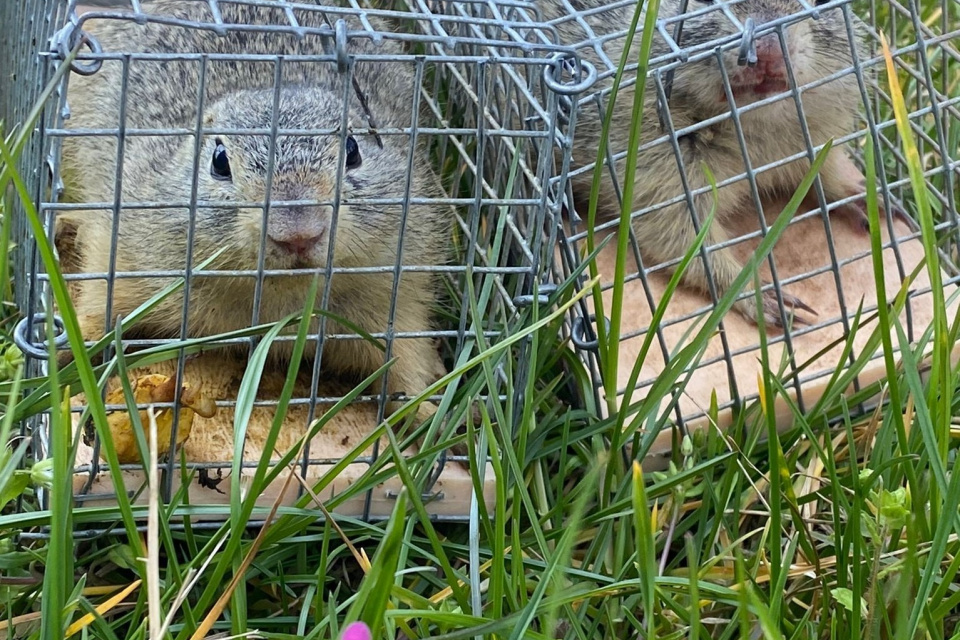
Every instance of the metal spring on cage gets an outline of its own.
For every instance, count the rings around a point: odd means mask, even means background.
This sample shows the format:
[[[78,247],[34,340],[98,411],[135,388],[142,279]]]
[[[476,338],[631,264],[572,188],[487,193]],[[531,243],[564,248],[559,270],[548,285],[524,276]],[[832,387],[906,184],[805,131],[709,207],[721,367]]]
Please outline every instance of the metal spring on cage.
[[[49,358],[50,352],[45,333],[47,314],[43,313],[37,313],[25,317],[18,322],[13,331],[13,341],[23,354],[35,359],[44,360]],[[55,333],[53,343],[55,350],[65,348],[68,342],[68,338],[63,321],[58,315],[53,315],[51,319],[54,326]]]
[[[543,67],[543,81],[547,88],[558,95],[558,123],[563,124],[568,124],[570,115],[575,106],[573,97],[589,89],[595,82],[597,78],[597,71],[594,65],[578,56],[573,51],[556,53],[552,58],[552,63]],[[540,119],[538,115],[526,118],[527,123]],[[564,73],[569,74],[570,79],[564,79]]]
[[[599,348],[599,340],[596,333],[591,325],[596,321],[596,314],[590,314],[588,319],[582,315],[578,315],[574,320],[571,327],[571,342],[580,350],[592,351],[596,352]],[[610,326],[610,320],[604,316],[604,324],[607,334],[609,334]]]
[[[96,38],[80,29],[72,19],[52,36],[50,46],[51,52],[56,54],[63,61],[69,56],[70,52],[78,46],[86,46],[94,55],[103,53],[102,46]],[[102,66],[102,60],[81,61],[76,59],[70,64],[71,71],[80,75],[89,76],[98,72]]]

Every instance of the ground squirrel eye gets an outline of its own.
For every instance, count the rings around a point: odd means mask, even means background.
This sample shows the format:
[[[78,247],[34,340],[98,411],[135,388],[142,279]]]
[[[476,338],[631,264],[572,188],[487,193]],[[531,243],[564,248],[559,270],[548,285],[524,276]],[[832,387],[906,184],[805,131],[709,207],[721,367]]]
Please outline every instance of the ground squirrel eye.
[[[232,175],[227,154],[225,147],[220,139],[216,139],[216,146],[213,155],[211,167],[211,175],[218,180],[230,180]]]
[[[351,135],[346,140],[346,144],[345,148],[346,152],[346,167],[348,170],[357,168],[361,165],[362,160],[357,142]]]

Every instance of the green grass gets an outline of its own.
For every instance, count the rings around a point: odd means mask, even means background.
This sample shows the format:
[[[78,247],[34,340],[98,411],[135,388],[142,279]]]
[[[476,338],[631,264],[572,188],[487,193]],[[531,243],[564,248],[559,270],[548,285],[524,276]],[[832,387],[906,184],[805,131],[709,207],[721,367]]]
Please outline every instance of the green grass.
[[[820,400],[802,412],[785,392],[790,384],[762,344],[760,401],[743,408],[729,429],[680,434],[668,470],[646,473],[640,463],[656,431],[670,424],[658,404],[676,391],[739,287],[749,287],[755,274],[747,268],[735,287],[665,368],[645,398],[636,397],[600,419],[597,407],[573,411],[563,400],[571,391],[590,397],[588,376],[562,342],[563,314],[579,296],[570,280],[553,293],[550,306],[525,308],[517,317],[487,314],[495,294],[493,277],[475,273],[464,282],[470,308],[466,326],[476,333],[444,379],[422,394],[443,394],[439,419],[426,425],[428,446],[413,460],[398,455],[413,433],[393,434],[414,409],[412,404],[374,431],[311,490],[322,496],[336,475],[374,440],[387,435],[389,444],[376,464],[342,495],[323,504],[327,510],[397,474],[405,488],[390,522],[370,524],[343,517],[325,521],[309,492],[292,507],[270,510],[254,503],[261,490],[276,479],[294,485],[295,446],[275,466],[261,459],[245,492],[233,491],[228,509],[189,505],[183,491],[153,508],[134,506],[124,497],[115,508],[72,507],[69,474],[77,441],[70,438],[61,407],[67,394],[84,390],[91,399],[106,377],[177,355],[169,346],[97,363],[91,358],[159,300],[150,301],[89,353],[74,339],[75,362],[39,380],[21,380],[15,353],[2,360],[0,442],[10,442],[0,458],[0,622],[16,622],[15,637],[60,638],[71,624],[81,626],[76,638],[153,638],[147,620],[171,618],[166,638],[190,639],[198,628],[225,635],[253,632],[269,638],[334,638],[349,621],[363,620],[385,638],[786,638],[960,638],[960,476],[955,471],[954,417],[960,404],[951,354],[960,326],[943,295],[934,295],[935,324],[912,346],[897,319],[911,282],[877,311],[859,315],[853,329],[884,354],[886,406],[863,417],[855,413],[857,402],[879,390],[871,387],[850,398],[842,395],[868,357],[833,373]],[[422,493],[444,442],[466,442],[477,487],[479,461],[488,456],[497,492],[492,513],[478,501],[470,525],[430,521]],[[919,171],[933,161],[903,128],[905,111],[895,102],[878,110],[901,127],[899,151],[911,162],[908,195],[920,223],[927,261],[919,267],[940,282],[935,223],[942,218]],[[21,140],[15,132],[0,142],[0,187],[6,212],[13,198],[23,197],[35,234],[43,233],[20,179],[10,169]],[[264,335],[241,387],[235,430],[239,444],[269,343],[281,329],[278,324],[237,333]],[[17,439],[15,422],[43,411],[50,413],[53,459],[33,467],[27,440]],[[67,327],[77,322],[51,253],[43,255]],[[874,197],[868,200],[878,293],[883,291],[878,207]],[[117,464],[101,401],[88,409],[112,465]],[[601,367],[616,371],[616,323],[601,336]],[[799,202],[795,198],[754,256],[751,267],[763,260]],[[770,407],[778,400],[792,408],[794,425],[779,436]],[[925,99],[918,84],[898,74],[907,110]],[[225,518],[217,529],[200,528],[188,517],[217,512]],[[86,540],[71,532],[111,522],[115,531]],[[499,215],[489,256],[501,255],[506,215]],[[308,323],[296,315],[286,320],[302,350]],[[150,425],[136,424],[139,450],[148,459]],[[50,491],[50,511],[38,510],[34,492],[41,485]],[[134,529],[153,510],[156,529],[146,538]],[[522,379],[514,356],[522,345],[532,376]],[[49,539],[17,539],[17,533],[49,527]],[[505,338],[489,343],[481,330],[501,326]],[[934,72],[952,74],[951,87],[960,86],[956,63]],[[866,166],[886,150],[865,145]],[[622,291],[604,313],[617,318]],[[4,216],[2,247],[8,247],[10,221]],[[638,461],[623,459],[622,446],[631,445]],[[10,285],[3,283],[4,309],[9,311]],[[183,527],[170,526],[174,516],[188,516]],[[361,383],[339,405],[346,404],[363,390]],[[185,349],[196,352],[205,341],[189,341]],[[312,427],[320,431],[337,405]],[[283,423],[278,418],[269,435],[275,440]],[[250,519],[267,520],[263,527],[246,527]],[[293,391],[285,387],[279,416]],[[883,73],[880,86],[897,97]],[[149,555],[160,574],[146,570]],[[937,5],[921,7],[926,18]],[[935,132],[927,118],[918,125]]]

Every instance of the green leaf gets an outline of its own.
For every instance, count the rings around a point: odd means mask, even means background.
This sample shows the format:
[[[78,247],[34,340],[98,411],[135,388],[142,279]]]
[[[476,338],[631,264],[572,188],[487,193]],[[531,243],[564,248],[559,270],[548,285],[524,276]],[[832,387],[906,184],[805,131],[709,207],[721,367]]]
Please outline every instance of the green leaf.
[[[895,529],[903,527],[910,512],[909,505],[909,495],[905,487],[901,487],[893,492],[883,489],[878,494],[873,494],[871,497],[878,511],[878,516],[881,526],[891,529]]]
[[[13,474],[11,478],[0,488],[0,510],[9,502],[17,498],[26,489],[30,482],[30,477],[28,473],[20,472]]]
[[[848,611],[854,612],[853,599],[853,593],[851,589],[845,588],[833,588],[830,593],[835,600]],[[856,614],[862,617],[866,617],[868,612],[867,603],[861,596],[860,601],[860,609]]]
[[[655,583],[658,573],[655,556],[654,523],[651,516],[651,505],[647,497],[645,485],[640,464],[635,461],[632,468],[632,492],[635,522],[638,565],[638,573],[641,579],[644,619],[647,625],[646,632],[652,635],[655,628],[656,589]]]
[[[142,562],[138,561],[135,550],[130,545],[126,544],[116,544],[110,548],[107,553],[107,557],[111,562],[120,567],[133,571],[137,570],[142,566]]]
[[[379,545],[372,561],[370,569],[362,581],[356,597],[344,621],[344,626],[359,620],[365,622],[370,629],[374,639],[379,637],[397,570],[402,549],[407,513],[408,492],[406,488],[400,491],[394,511],[388,523],[383,539]]]

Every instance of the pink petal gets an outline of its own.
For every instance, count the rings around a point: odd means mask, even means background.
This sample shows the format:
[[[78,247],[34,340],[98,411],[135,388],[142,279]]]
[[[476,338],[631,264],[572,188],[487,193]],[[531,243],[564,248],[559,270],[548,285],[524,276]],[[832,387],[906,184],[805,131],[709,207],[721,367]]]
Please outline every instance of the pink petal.
[[[362,622],[354,622],[347,626],[342,632],[340,640],[372,640],[372,633],[368,626]]]

